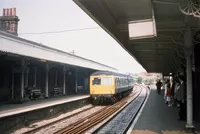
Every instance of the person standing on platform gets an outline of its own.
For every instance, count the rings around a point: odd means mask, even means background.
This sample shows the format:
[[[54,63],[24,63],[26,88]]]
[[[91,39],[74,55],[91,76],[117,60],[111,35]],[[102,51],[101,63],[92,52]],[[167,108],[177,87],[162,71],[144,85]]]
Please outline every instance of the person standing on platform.
[[[164,85],[164,100],[165,104],[169,104],[167,102],[167,86],[169,82],[169,80],[167,79]]]
[[[177,102],[177,94],[180,84],[179,79],[177,77],[175,80],[174,94],[174,105],[175,105],[179,104]]]
[[[173,78],[171,86],[171,101],[173,106],[175,103],[175,94],[174,93],[175,87],[176,81],[175,83],[175,78]]]
[[[161,92],[162,83],[159,79],[158,82],[156,84],[158,94],[162,93]]]
[[[169,107],[172,106],[172,102],[171,97],[172,95],[170,83],[169,81],[167,84],[167,95],[166,93],[167,98],[167,102]]]
[[[181,77],[179,78],[180,84],[180,86],[177,92],[177,100],[180,106],[179,107],[179,119],[181,120],[185,120],[186,118],[186,88],[185,83],[183,77]]]

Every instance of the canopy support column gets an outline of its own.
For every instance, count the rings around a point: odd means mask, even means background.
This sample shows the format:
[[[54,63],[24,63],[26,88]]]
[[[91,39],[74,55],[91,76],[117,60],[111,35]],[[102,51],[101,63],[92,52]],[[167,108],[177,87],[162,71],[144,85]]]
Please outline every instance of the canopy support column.
[[[48,84],[48,77],[49,69],[49,65],[50,64],[46,63],[45,74],[45,98],[48,98],[49,97]]]
[[[64,64],[63,71],[63,95],[66,95],[66,66]]]
[[[34,82],[33,87],[36,87],[37,83],[37,69],[38,68],[34,67]]]
[[[24,75],[25,65],[25,61],[22,57],[21,64],[21,101],[25,100],[24,99]]]
[[[78,84],[78,76],[77,72],[78,68],[76,66],[75,77],[76,77],[75,84],[75,91],[77,94],[78,90],[77,92]]]
[[[185,49],[187,65],[186,64],[187,76],[187,91],[186,89],[187,96],[186,94],[187,98],[187,121],[186,128],[191,129],[195,128],[194,127],[193,122],[193,99],[192,78],[192,67],[191,69],[192,63],[192,54],[193,52],[192,45],[193,47],[192,42],[192,38],[191,29],[189,28],[185,33]]]

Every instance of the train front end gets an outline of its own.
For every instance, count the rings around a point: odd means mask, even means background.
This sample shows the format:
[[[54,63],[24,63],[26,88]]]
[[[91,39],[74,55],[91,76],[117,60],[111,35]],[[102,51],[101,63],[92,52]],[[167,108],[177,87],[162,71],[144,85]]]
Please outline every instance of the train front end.
[[[115,84],[114,77],[113,75],[94,75],[90,76],[90,95],[93,101],[93,102],[102,103],[108,100],[111,100],[114,94],[116,94],[115,88]]]

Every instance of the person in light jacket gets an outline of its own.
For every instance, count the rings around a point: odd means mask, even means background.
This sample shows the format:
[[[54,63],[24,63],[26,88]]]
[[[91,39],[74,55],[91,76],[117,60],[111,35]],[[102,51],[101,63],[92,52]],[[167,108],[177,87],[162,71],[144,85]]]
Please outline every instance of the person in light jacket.
[[[164,86],[164,100],[165,104],[168,104],[167,99],[167,86],[169,83],[169,81],[168,78]]]

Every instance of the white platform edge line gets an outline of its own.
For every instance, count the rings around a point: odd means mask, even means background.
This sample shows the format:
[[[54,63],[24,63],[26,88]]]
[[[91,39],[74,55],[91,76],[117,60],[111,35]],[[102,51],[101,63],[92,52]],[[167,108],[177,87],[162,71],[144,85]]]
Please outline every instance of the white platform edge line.
[[[4,113],[0,114],[0,118],[1,118],[14,115],[18,114],[22,114],[23,113],[32,111],[41,109],[49,107],[58,105],[70,102],[77,100],[85,99],[89,97],[88,96],[84,97],[86,96],[82,97],[81,97],[77,99],[78,98],[73,98],[69,100],[66,100],[58,102],[54,102],[50,104],[49,105],[44,103],[44,105],[40,104],[37,104],[41,106],[38,106],[34,107],[36,108],[30,107],[26,109],[20,110],[9,112],[8,113],[6,111],[8,110],[3,111],[6,112],[6,113]],[[48,103],[47,101],[46,103]]]
[[[135,126],[144,108],[144,106],[145,106],[148,99],[150,95],[151,92],[151,88],[146,99],[144,103],[143,104],[143,105],[135,118],[133,122],[129,128],[126,134],[131,134],[133,130],[133,129]]]

